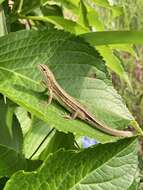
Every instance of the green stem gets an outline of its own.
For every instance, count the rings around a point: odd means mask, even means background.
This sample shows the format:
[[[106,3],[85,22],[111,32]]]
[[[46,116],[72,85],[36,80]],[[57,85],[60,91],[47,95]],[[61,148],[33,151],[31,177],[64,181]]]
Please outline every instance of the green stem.
[[[20,0],[19,5],[19,7],[17,12],[20,13],[21,12],[24,1],[25,0]]]

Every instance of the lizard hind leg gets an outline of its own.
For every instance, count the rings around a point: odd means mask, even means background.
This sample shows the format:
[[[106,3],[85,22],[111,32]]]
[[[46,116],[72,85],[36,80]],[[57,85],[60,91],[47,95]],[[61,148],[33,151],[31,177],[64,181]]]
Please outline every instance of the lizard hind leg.
[[[85,115],[82,111],[78,110],[77,110],[70,115],[63,116],[65,117],[63,118],[70,119],[74,119],[79,118],[83,120],[84,118],[85,120]]]

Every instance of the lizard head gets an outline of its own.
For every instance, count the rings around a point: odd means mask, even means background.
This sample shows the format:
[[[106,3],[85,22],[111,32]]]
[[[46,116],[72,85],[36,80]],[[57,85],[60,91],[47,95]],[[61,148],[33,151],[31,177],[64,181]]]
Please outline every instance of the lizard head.
[[[55,78],[52,72],[48,67],[48,66],[44,64],[40,64],[39,63],[38,68],[42,74],[45,82],[48,80],[53,81],[55,81]]]

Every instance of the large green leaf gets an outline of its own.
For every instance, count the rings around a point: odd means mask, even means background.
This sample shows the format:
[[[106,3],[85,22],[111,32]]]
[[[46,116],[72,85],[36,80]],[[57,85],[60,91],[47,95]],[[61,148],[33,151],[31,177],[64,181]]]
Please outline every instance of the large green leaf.
[[[82,37],[88,42],[92,45],[94,46],[101,45],[120,44],[143,44],[143,31],[106,31],[104,32],[96,32],[81,34]]]
[[[5,104],[3,100],[2,99],[1,97],[0,102],[0,177],[5,176],[9,176],[18,170],[23,169],[27,169],[25,170],[31,171],[31,168],[35,168],[34,169],[38,167],[40,163],[36,161],[37,162],[30,162],[31,161],[25,159],[22,152],[23,138],[21,129],[18,121],[15,115],[14,114],[16,107],[16,105],[8,100],[7,99]]]
[[[22,135],[19,124],[16,119],[14,115],[13,116],[14,112],[15,106],[7,101],[7,104],[5,104],[1,99],[0,101],[0,145],[0,169],[0,176],[10,176],[11,174],[19,169],[24,169],[25,166],[22,165],[25,164],[23,159],[18,152],[21,152],[22,148]]]
[[[112,84],[104,62],[95,49],[91,47],[80,38],[76,38],[72,35],[68,33],[64,33],[63,31],[56,31],[53,30],[49,31],[40,32],[34,31],[25,31],[14,33],[4,37],[0,38],[0,92],[7,96],[12,100],[45,121],[50,127],[54,127],[59,130],[65,132],[70,132],[82,136],[86,135],[92,138],[96,138],[99,142],[106,142],[119,139],[108,135],[90,126],[84,122],[77,120],[68,120],[63,117],[65,114],[66,110],[61,107],[55,100],[51,105],[47,106],[47,95],[43,94],[44,88],[40,85],[41,75],[37,68],[38,63],[44,63],[49,65],[59,83],[70,95],[74,97],[87,107],[87,109],[93,113],[97,119],[102,121],[112,128],[122,129],[128,126],[129,122],[135,120],[126,107],[122,102],[121,98],[117,93],[112,86]]]
[[[53,190],[79,190],[77,189],[83,190],[87,189],[98,190],[108,190],[106,189],[115,190],[127,190],[133,182],[134,180],[137,168],[137,153],[136,140],[132,139],[126,139],[115,143],[100,145],[84,150],[80,152],[68,151],[61,150],[53,154],[47,158],[39,169],[35,172],[28,172],[20,171],[14,174],[6,184],[4,190],[19,190],[23,189],[28,190],[36,190],[40,189]]]

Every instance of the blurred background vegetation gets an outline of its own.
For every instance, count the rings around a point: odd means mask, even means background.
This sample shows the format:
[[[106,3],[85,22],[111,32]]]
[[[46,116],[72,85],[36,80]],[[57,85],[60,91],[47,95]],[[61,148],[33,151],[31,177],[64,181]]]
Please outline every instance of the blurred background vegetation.
[[[130,54],[126,52],[122,52],[118,53],[119,58],[122,60],[122,63],[127,73],[133,89],[133,91],[131,91],[126,83],[118,78],[113,74],[113,79],[114,85],[115,87],[122,96],[127,104],[129,109],[132,113],[140,125],[141,126],[143,126],[143,96],[143,66],[142,58],[143,56],[143,47],[139,45],[135,45],[137,46],[133,46],[136,56],[131,56]],[[142,13],[143,5],[143,1],[141,0],[134,1],[128,0],[116,0],[115,2],[120,6],[123,8],[123,15],[122,15],[115,20],[114,24],[115,30],[142,30],[143,28],[143,11]]]
[[[130,89],[128,85],[125,81],[120,79],[115,73],[112,73],[112,77],[114,86],[118,91],[121,95],[126,103],[129,109],[136,119],[142,128],[143,128],[143,47],[140,45],[134,45],[133,48],[135,52],[134,56],[129,53],[124,51],[119,53],[120,52],[115,52],[117,56],[121,59],[123,67],[127,73],[132,86],[133,90]],[[111,14],[110,13],[106,11],[106,13],[103,19],[106,26],[108,30],[142,30],[143,28],[143,1],[141,0],[132,1],[130,0],[115,0],[114,3],[119,6],[123,7],[123,14],[117,18],[114,19],[114,22],[111,18]],[[143,139],[140,139],[140,148],[139,155],[140,165],[139,163],[141,182],[140,189],[143,189]]]

